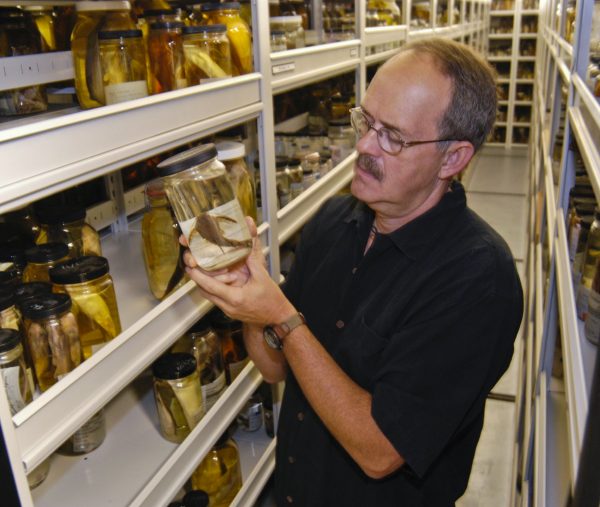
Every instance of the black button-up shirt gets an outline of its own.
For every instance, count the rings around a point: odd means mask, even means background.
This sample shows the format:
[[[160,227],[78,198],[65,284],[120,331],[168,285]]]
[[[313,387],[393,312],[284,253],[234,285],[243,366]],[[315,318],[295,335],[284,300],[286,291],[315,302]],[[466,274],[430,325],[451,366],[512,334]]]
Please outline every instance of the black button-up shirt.
[[[286,295],[306,317],[309,328],[344,371],[372,395],[372,417],[406,462],[399,471],[381,480],[369,479],[335,440],[309,405],[291,371],[288,375],[279,423],[276,474],[277,505],[326,506],[451,506],[466,488],[475,450],[482,426],[486,395],[509,365],[522,313],[522,291],[514,263],[506,242],[467,206],[462,185],[455,183],[437,206],[390,234],[378,234],[371,248],[363,255],[374,216],[371,210],[351,196],[337,197],[327,202],[304,229],[295,262],[284,287]]]

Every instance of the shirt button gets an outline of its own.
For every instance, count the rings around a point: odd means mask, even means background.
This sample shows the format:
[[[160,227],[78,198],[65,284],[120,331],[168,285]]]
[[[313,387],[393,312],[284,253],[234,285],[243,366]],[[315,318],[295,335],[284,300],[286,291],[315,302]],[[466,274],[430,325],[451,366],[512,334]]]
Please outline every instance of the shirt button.
[[[302,412],[298,412],[297,417],[297,418],[299,421],[303,421],[304,419],[304,413]]]
[[[295,459],[293,456],[289,456],[288,458],[288,462],[291,464],[295,463],[296,460]]]
[[[293,503],[293,499],[289,494],[287,497],[286,495],[286,500],[289,504]]]
[[[345,325],[344,321],[340,320],[338,320],[335,325],[338,329],[342,329]]]
[[[357,272],[358,268],[357,267],[353,267],[355,268],[352,268],[352,274],[355,274]]]

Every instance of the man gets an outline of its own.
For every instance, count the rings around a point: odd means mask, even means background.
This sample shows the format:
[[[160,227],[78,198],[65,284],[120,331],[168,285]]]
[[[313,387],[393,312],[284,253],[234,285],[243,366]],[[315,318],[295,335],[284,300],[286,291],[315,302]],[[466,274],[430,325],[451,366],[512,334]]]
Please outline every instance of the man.
[[[257,239],[244,267],[209,275],[198,270],[189,254],[185,255],[189,273],[207,297],[234,318],[244,321],[247,350],[268,383],[286,380],[277,444],[276,497],[278,505],[327,506],[450,506],[465,492],[482,421],[487,394],[508,366],[522,314],[522,292],[512,257],[505,242],[484,222],[466,207],[464,189],[452,178],[463,171],[493,125],[496,107],[494,76],[485,62],[465,46],[442,38],[409,44],[382,66],[373,79],[359,108],[352,109],[352,123],[359,136],[351,195],[330,199],[304,228],[295,263],[282,290],[268,277]]]

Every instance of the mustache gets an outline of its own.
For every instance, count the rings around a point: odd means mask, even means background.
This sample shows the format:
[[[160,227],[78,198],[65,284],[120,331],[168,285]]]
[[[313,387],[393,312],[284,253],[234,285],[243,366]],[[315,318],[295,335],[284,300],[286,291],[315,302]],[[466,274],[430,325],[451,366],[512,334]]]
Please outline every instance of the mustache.
[[[373,176],[377,181],[383,181],[383,174],[376,161],[372,156],[365,154],[359,154],[357,158],[357,163],[361,169]]]

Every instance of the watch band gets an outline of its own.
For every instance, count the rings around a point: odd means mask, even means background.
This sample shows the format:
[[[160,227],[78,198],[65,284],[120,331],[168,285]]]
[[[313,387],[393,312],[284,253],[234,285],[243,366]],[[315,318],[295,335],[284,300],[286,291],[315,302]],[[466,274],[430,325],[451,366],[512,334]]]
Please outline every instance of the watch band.
[[[284,338],[289,334],[297,327],[298,327],[307,323],[302,313],[298,312],[292,316],[282,323],[278,324],[272,325],[273,328],[280,340]]]

